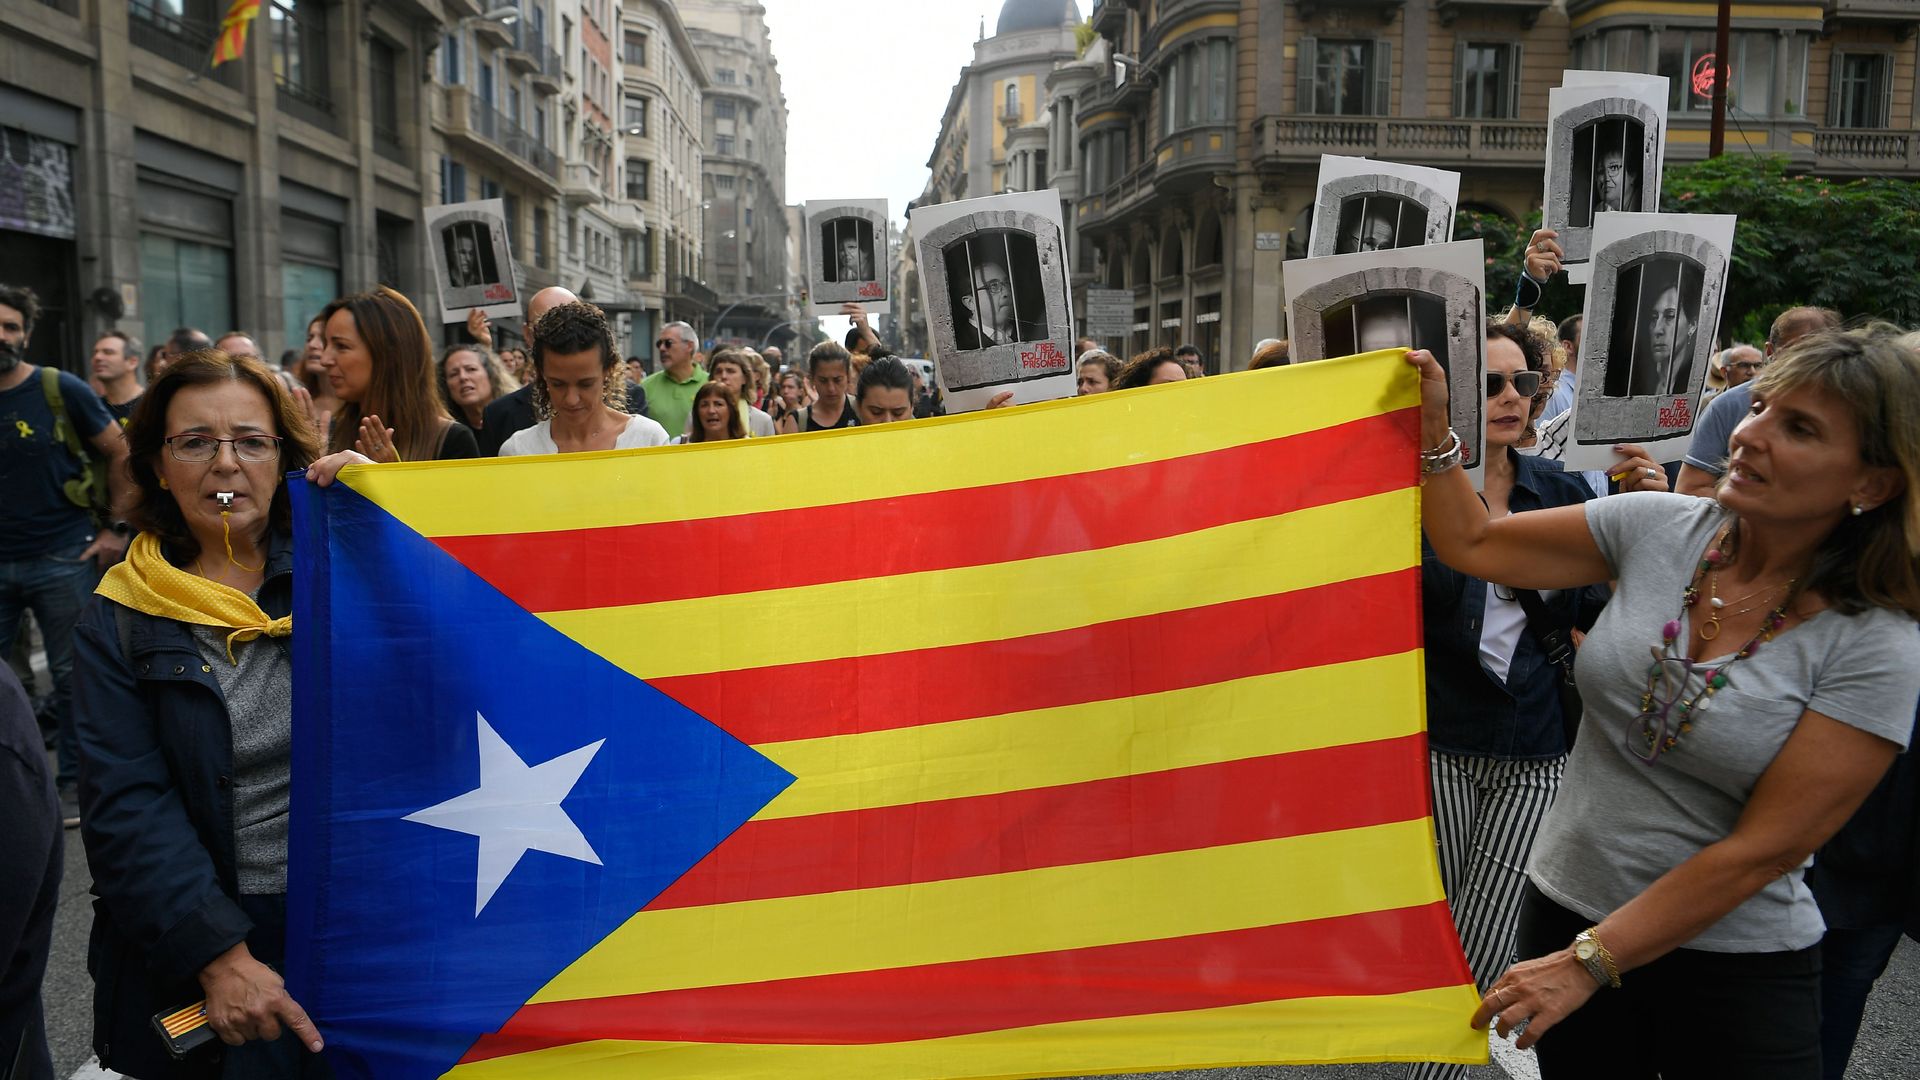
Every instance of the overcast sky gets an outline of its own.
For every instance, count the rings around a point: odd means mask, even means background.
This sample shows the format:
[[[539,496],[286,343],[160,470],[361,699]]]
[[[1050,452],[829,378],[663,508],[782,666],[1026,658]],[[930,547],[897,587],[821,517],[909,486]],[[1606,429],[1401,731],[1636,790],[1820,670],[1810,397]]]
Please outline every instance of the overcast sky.
[[[1003,0],[881,0],[859,5],[842,0],[763,0],[789,108],[787,198],[793,204],[820,198],[887,197],[893,218],[904,221],[905,203],[921,194],[928,174],[925,164],[932,151],[946,102],[962,67],[970,62],[983,17],[991,34]]]

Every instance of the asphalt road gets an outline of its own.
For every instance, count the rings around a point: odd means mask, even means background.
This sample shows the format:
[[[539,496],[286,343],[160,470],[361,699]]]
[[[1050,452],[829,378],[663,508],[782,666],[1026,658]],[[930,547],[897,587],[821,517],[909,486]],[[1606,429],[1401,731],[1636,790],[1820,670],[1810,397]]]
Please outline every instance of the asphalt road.
[[[88,895],[89,877],[77,830],[68,830],[61,904],[44,991],[56,1076],[99,1080],[103,1075],[91,1061],[91,982],[85,966],[86,941],[92,918]],[[1861,1080],[1920,1080],[1920,947],[1905,939],[1886,975],[1882,978],[1871,1001],[1849,1077]],[[1405,1066],[1354,1065],[1318,1068],[1256,1068],[1184,1072],[1159,1075],[1197,1080],[1397,1080],[1405,1074]],[[1531,1055],[1498,1046],[1494,1065],[1470,1070],[1471,1080],[1530,1080],[1537,1075]]]

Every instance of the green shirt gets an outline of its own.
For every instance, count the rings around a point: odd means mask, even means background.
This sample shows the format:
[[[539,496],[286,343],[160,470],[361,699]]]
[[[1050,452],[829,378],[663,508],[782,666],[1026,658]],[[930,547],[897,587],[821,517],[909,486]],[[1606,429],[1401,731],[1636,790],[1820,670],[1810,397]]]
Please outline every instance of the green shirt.
[[[686,433],[694,399],[699,387],[708,381],[708,372],[696,365],[686,381],[675,381],[664,368],[647,376],[640,382],[646,394],[648,415],[665,429],[670,439]]]

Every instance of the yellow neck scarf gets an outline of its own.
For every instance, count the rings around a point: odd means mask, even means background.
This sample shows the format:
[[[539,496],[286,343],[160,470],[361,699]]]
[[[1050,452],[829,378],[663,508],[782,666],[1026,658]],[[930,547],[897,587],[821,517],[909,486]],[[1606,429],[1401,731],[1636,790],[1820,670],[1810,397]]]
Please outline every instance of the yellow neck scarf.
[[[137,611],[162,618],[232,630],[226,639],[229,660],[237,664],[233,646],[262,636],[285,637],[292,635],[292,617],[269,618],[250,596],[224,584],[208,580],[175,567],[164,556],[158,539],[151,533],[141,533],[131,542],[126,559],[108,571],[95,592]]]

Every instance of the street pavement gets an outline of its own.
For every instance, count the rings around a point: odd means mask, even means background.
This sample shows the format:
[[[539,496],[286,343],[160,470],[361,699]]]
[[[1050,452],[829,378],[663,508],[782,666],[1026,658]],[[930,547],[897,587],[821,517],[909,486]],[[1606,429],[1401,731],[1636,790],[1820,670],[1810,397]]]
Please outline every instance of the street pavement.
[[[90,880],[77,830],[69,830],[59,911],[44,994],[56,1076],[76,1080],[103,1080],[106,1076],[91,1059],[91,981],[86,970],[86,941],[92,917],[88,894]],[[1920,1077],[1920,947],[1905,939],[1890,968],[1875,990],[1848,1077],[1860,1080],[1915,1080]],[[1267,1067],[1160,1074],[1182,1080],[1386,1080],[1405,1076],[1405,1066],[1349,1065],[1314,1068]],[[1471,1080],[1533,1080],[1538,1074],[1531,1055],[1499,1045],[1493,1065],[1469,1070]]]

